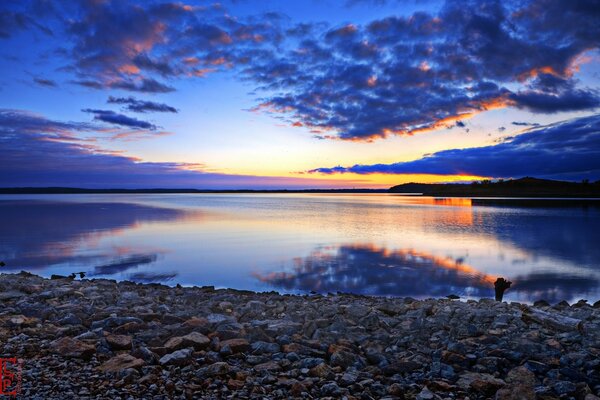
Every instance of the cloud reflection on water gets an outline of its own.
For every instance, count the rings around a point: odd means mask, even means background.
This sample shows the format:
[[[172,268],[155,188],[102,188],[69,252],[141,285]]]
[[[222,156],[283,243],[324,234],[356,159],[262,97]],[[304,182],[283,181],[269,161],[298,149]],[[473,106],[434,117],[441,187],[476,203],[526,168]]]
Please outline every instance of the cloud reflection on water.
[[[263,274],[257,273],[253,275],[262,282],[286,291],[342,292],[398,296],[427,297],[439,297],[451,294],[473,297],[493,297],[493,283],[497,277],[479,272],[476,268],[466,264],[460,259],[441,257],[412,249],[390,250],[370,245],[344,245],[337,247],[328,247],[318,248],[307,257],[294,259],[292,270]],[[584,276],[540,272],[528,275],[509,277],[514,283],[513,287],[507,292],[506,299],[517,296],[522,300],[531,301],[542,299],[553,301],[572,298],[583,293],[594,293],[600,282],[592,275]]]
[[[368,294],[421,297],[426,296],[443,296],[453,293],[465,294],[478,297],[490,295],[495,276],[483,274],[460,260],[441,257],[412,249],[390,250],[369,245],[345,245],[337,247],[318,248],[307,257],[294,259],[293,272],[274,272],[267,274],[256,273],[255,277],[261,281],[289,291],[346,292]]]

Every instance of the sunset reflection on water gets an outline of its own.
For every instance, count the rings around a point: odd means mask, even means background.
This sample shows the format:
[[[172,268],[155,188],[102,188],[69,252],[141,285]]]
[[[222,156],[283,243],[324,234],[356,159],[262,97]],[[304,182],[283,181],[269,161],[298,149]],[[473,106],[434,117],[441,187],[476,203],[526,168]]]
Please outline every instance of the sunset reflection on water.
[[[7,263],[6,271],[28,270],[46,276],[86,270],[88,277],[107,277],[145,282],[149,281],[300,293],[312,291],[364,293],[382,295],[423,297],[453,294],[473,298],[491,296],[494,279],[500,275],[515,282],[504,299],[524,301],[586,298],[591,301],[599,298],[600,256],[597,228],[600,217],[599,209],[495,207],[472,206],[471,199],[404,196],[381,194],[356,195],[344,194],[213,194],[209,195],[106,195],[0,196],[0,216],[5,228],[0,232],[0,258]]]

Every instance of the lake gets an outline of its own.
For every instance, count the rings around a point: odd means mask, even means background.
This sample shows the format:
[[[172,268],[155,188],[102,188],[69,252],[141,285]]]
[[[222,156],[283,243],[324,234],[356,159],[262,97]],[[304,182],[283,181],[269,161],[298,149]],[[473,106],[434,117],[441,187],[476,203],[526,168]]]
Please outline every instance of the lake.
[[[473,205],[471,199],[422,197],[381,194],[104,194],[96,195],[0,195],[0,260],[6,262],[3,272],[27,271],[44,276],[84,271],[88,278],[100,277],[141,282],[223,287],[289,293],[338,292],[421,298],[456,294],[464,298],[492,297],[495,278],[502,276],[514,282],[504,300],[528,302],[543,299],[550,301],[587,299],[591,302],[600,299],[600,209],[595,207],[536,208]]]

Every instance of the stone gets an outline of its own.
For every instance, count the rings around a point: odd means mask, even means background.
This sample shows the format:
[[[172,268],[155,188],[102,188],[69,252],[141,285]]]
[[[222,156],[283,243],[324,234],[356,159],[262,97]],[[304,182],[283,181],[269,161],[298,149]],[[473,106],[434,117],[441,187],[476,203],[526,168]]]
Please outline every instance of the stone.
[[[165,344],[164,346],[168,351],[172,351],[188,347],[192,347],[196,350],[202,350],[207,348],[210,344],[210,339],[204,335],[198,332],[192,332],[188,334],[183,336],[175,337],[170,338]]]
[[[108,344],[112,349],[119,350],[124,350],[132,348],[132,337],[125,335],[117,335],[111,334],[105,337]]]
[[[496,392],[496,400],[536,400],[535,385],[535,375],[527,368],[523,366],[519,366],[509,371],[505,380],[507,384]]]
[[[503,380],[496,378],[489,374],[481,373],[468,372],[461,375],[460,376],[456,384],[464,390],[472,390],[478,393],[480,393],[486,396],[490,396],[496,393],[496,391],[506,384]]]
[[[103,372],[108,372],[112,373],[119,372],[126,369],[133,368],[139,368],[146,364],[145,363],[144,360],[140,359],[128,354],[120,354],[116,356],[103,363],[98,369]]]
[[[568,381],[559,381],[552,385],[552,389],[559,395],[565,395],[573,393],[577,390],[577,386],[572,382]]]
[[[196,372],[196,376],[202,379],[210,377],[226,375],[230,372],[231,368],[226,362],[217,362],[206,367],[201,368]]]
[[[429,390],[427,386],[425,386],[416,397],[416,400],[433,400],[435,397],[434,393]]]
[[[328,365],[324,363],[321,363],[309,369],[309,376],[327,379],[331,378],[334,375],[331,369]]]
[[[264,363],[263,363],[253,366],[254,370],[259,372],[262,371],[274,372],[282,370],[282,368],[277,362],[273,361],[269,361]]]
[[[271,343],[263,341],[257,341],[252,343],[251,344],[251,350],[253,354],[274,353],[279,352],[280,350],[280,345],[277,343]]]
[[[250,345],[248,341],[245,339],[239,338],[237,339],[231,339],[222,341],[220,344],[221,349],[223,349],[226,345],[230,349],[233,354],[238,353],[244,352],[250,349]]]
[[[345,369],[355,364],[355,363],[359,363],[359,357],[354,354],[343,350],[334,352],[331,356],[330,361],[331,365],[341,367]]]
[[[63,337],[63,338],[53,341],[50,345],[51,350],[55,353],[61,355],[65,357],[86,359],[87,360],[91,358],[95,354],[96,350],[96,346],[84,342],[79,340],[68,337]]]
[[[188,349],[183,349],[167,354],[160,358],[159,363],[162,366],[177,365],[181,365],[185,364],[189,362],[191,358],[193,350],[190,348],[186,348]]]

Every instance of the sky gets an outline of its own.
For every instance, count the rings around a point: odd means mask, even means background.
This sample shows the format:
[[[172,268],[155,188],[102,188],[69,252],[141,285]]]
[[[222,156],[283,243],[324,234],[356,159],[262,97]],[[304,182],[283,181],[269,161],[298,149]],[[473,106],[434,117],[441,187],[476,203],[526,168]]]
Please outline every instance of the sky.
[[[229,0],[218,3],[204,1],[26,0],[0,3],[0,187],[169,188],[225,189],[384,188],[407,182],[445,182],[532,177],[569,180],[600,180],[600,0],[485,1],[451,0],[305,0],[301,1]]]

